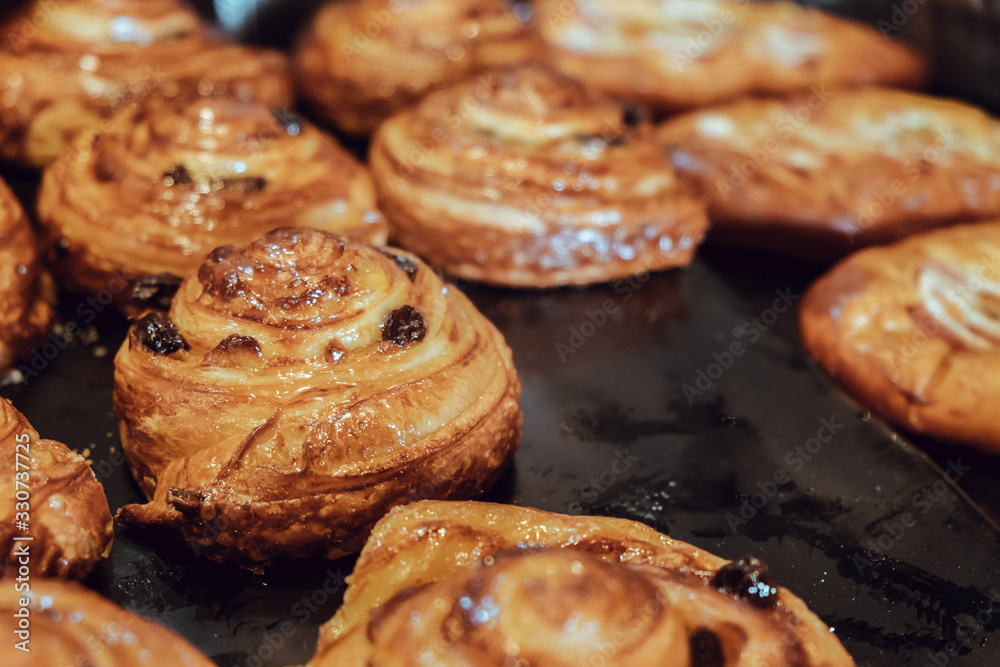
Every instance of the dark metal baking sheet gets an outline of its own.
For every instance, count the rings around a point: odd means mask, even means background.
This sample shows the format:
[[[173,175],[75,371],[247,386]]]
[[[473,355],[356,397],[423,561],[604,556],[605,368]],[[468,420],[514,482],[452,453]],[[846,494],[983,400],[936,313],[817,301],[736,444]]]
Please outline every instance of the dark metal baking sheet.
[[[793,309],[783,307],[802,293],[803,276],[728,267],[727,257],[699,258],[691,268],[577,291],[515,292],[466,287],[467,293],[508,338],[524,387],[524,444],[489,499],[563,512],[583,512],[633,518],[725,557],[757,554],[832,627],[861,665],[1000,665],[1000,532],[917,451],[845,400],[798,348]],[[85,582],[120,604],[173,626],[222,665],[282,665],[303,663],[313,651],[318,626],[336,610],[351,560],[286,564],[263,577],[205,561],[157,534],[118,530],[112,556]],[[74,342],[54,356],[28,384],[2,390],[46,435],[89,450],[113,509],[141,499],[122,459],[111,403],[113,353],[124,336],[125,322],[106,310],[93,320],[100,339]],[[965,480],[996,473],[974,466],[964,450],[946,455]],[[67,300],[60,311],[64,320],[86,328],[92,307]]]

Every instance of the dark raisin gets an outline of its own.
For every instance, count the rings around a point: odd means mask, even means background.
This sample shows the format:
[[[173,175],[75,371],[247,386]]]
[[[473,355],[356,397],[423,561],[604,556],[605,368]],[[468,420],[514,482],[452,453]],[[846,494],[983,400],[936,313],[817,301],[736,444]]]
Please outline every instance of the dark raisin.
[[[252,336],[233,334],[222,340],[214,350],[224,353],[230,354],[244,352],[261,358],[262,354],[258,341]]]
[[[289,110],[276,107],[272,109],[272,115],[285,130],[290,135],[294,136],[299,134],[305,125],[305,119],[301,116]]]
[[[191,177],[184,164],[173,165],[164,172],[163,177],[163,182],[165,186],[187,185],[192,183]]]
[[[724,658],[721,645],[715,633],[706,628],[699,628],[689,637],[689,644],[691,659],[691,667],[724,667]]]
[[[148,350],[156,354],[169,355],[182,349],[186,350],[190,347],[178,330],[175,323],[167,316],[161,313],[150,313],[142,317],[134,324],[132,332],[137,342]]]
[[[753,606],[762,609],[774,608],[778,601],[777,581],[765,563],[752,556],[746,556],[722,567],[715,575],[711,581],[712,586],[728,593],[747,600]]]
[[[164,310],[169,309],[171,303],[182,282],[181,278],[171,273],[166,272],[144,277],[133,287],[132,296],[134,300],[151,308]]]
[[[212,182],[212,186],[217,189],[223,189],[232,190],[246,194],[255,194],[263,191],[267,183],[266,179],[262,177],[228,177],[215,180]]]
[[[630,105],[625,105],[623,109],[623,119],[624,125],[628,128],[635,128],[648,119],[648,113],[642,108]]]
[[[406,257],[381,249],[379,251],[380,253],[394,261],[398,268],[405,272],[411,282],[415,281],[418,268],[417,263]]]
[[[413,306],[405,305],[393,311],[387,318],[383,326],[382,335],[382,340],[393,343],[400,347],[404,347],[409,343],[422,341],[426,334],[426,329],[423,317]]]

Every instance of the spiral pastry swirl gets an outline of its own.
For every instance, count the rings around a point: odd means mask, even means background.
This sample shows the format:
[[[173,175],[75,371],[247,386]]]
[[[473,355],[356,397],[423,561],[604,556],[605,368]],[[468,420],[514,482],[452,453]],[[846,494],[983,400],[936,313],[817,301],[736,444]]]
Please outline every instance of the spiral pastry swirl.
[[[729,562],[631,521],[598,517],[569,517],[528,509],[484,503],[424,501],[397,508],[376,526],[351,575],[342,608],[321,630],[318,652],[308,667],[402,667],[415,664],[480,665],[530,665],[534,667],[573,667],[577,665],[709,667],[847,667],[855,664],[830,630],[794,594],[779,586],[767,566],[752,556]]]
[[[296,52],[294,64],[298,90],[320,115],[347,132],[367,135],[382,121],[425,95],[429,90],[443,87],[483,68],[519,62],[538,57],[538,44],[531,27],[533,17],[530,3],[504,0],[354,0],[346,2],[329,2],[319,12]]]
[[[875,29],[785,1],[705,0],[537,0],[538,29],[553,64],[557,69],[617,98],[661,110],[685,109],[755,94],[782,95],[821,86],[845,88],[879,84],[900,87],[919,87],[925,79],[925,66],[920,56],[908,47],[888,40]]]
[[[4,456],[0,469],[0,547],[3,555],[2,568],[17,574],[22,566],[27,567],[29,576],[51,576],[82,578],[91,572],[96,564],[110,549],[113,536],[112,518],[103,489],[84,458],[61,443],[40,438],[24,416],[5,399],[0,398],[0,447]],[[15,537],[31,537],[29,542],[16,541]],[[29,546],[28,557],[22,558],[25,544]]]
[[[897,90],[875,88],[863,90],[823,91],[781,99],[748,99],[672,117],[659,128],[657,136],[669,150],[681,177],[706,197],[712,224],[709,241],[741,248],[754,248],[821,263],[831,263],[865,246],[884,244],[936,226],[996,218],[1000,213],[1000,121],[968,104]]]
[[[652,139],[651,127],[615,103],[585,91],[580,84],[537,65],[524,65],[487,72],[428,96],[415,107],[385,122],[373,139],[370,159],[382,209],[392,226],[391,236],[400,244],[453,274],[469,279],[508,286],[541,287],[599,282],[688,263],[706,231],[707,219],[702,204],[679,183],[663,150]]]
[[[803,346],[826,372],[867,408],[901,428],[947,442],[974,447],[989,454],[1000,455],[1000,439],[995,408],[1000,390],[1000,219],[930,231],[886,246],[866,249],[849,256],[814,283],[802,299],[799,315]]]
[[[111,290],[120,305],[161,307],[164,293],[177,288],[179,277],[197,270],[206,255],[220,245],[251,241],[267,231],[290,224],[313,227],[382,245],[386,241],[387,225],[375,208],[375,191],[369,172],[329,136],[295,114],[256,103],[225,99],[203,99],[179,105],[151,104],[117,114],[105,130],[83,132],[64,155],[45,170],[39,197],[39,218],[47,234],[51,257],[63,283],[79,291],[97,293],[123,282],[127,287]]]
[[[192,8],[179,0],[37,0],[10,14],[0,29],[5,38],[0,45],[0,152],[5,158],[40,168],[53,161],[78,132],[97,126],[116,112],[153,94],[182,99],[204,96],[230,96],[245,100],[254,99],[281,107],[289,106],[293,100],[287,59],[277,51],[257,50],[228,43],[204,26]]]
[[[43,268],[40,259],[36,240],[24,211],[14,194],[4,181],[0,178],[0,305],[0,374],[12,367],[17,359],[22,357],[40,342],[53,318],[52,308],[44,299],[42,293]]]
[[[156,525],[179,532],[202,554],[257,569],[278,556],[338,555],[359,549],[372,525],[393,505],[420,497],[471,497],[489,487],[520,440],[519,386],[509,352],[499,332],[456,290],[447,287],[422,263],[401,251],[383,251],[311,228],[278,229],[245,246],[221,246],[181,286],[168,315],[150,314],[137,321],[115,359],[115,405],[127,460],[151,503],[123,507],[118,517],[122,523]]]
[[[29,590],[23,590],[13,581],[4,581],[0,591],[0,630],[10,642],[4,647],[5,665],[18,667],[86,665],[90,667],[134,667],[138,665],[155,665],[165,667],[213,667],[214,663],[178,634],[161,624],[144,618],[115,604],[78,584],[51,579],[32,578]],[[24,646],[31,651],[22,651],[11,645],[23,640],[15,613],[27,608],[30,618],[29,642]],[[21,606],[22,597],[29,603],[25,608]]]

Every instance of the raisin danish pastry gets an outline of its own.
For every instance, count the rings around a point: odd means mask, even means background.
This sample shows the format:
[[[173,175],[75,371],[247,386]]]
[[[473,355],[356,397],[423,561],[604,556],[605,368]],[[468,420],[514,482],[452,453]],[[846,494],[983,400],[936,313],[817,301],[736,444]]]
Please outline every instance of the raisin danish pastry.
[[[966,104],[900,91],[873,89],[861,91],[831,91],[782,101],[748,100],[679,117],[664,124],[659,132],[683,178],[691,180],[708,200],[713,242],[765,250],[815,262],[831,262],[863,246],[882,244],[934,226],[1000,216],[1000,122]]]
[[[430,269],[408,254],[374,248],[311,228],[278,229],[245,246],[221,246],[181,285],[168,315],[148,314],[136,321],[115,360],[115,404],[127,460],[151,503],[124,507],[117,518],[124,524],[158,526],[178,532],[203,554],[258,569],[276,557],[335,556],[360,549],[372,525],[394,505],[422,496],[440,498],[473,497],[491,485],[520,441],[519,384],[503,337],[458,290],[446,287]]]
[[[113,536],[113,523],[104,491],[84,457],[56,441],[41,439],[24,416],[5,399],[0,398],[0,444],[4,457],[0,467],[0,546],[4,558],[0,568],[18,572],[25,543],[31,549],[28,564],[31,576],[53,576],[81,578],[87,575],[110,548]],[[17,537],[30,537],[30,541],[17,541]]]
[[[517,287],[542,287],[592,283],[688,264],[705,233],[708,220],[702,204],[678,181],[668,159],[653,139],[652,129],[617,104],[586,91],[580,84],[539,65],[495,69],[424,98],[418,105],[383,123],[372,141],[370,161],[382,208],[396,242],[453,274],[472,280]]]
[[[918,87],[925,80],[925,66],[920,56],[909,48],[886,39],[872,28],[785,1],[711,0],[537,0],[538,28],[557,69],[617,98],[663,110],[692,108],[752,94],[787,94],[817,86],[846,87],[881,84],[902,87]]]
[[[0,25],[0,96],[0,154],[7,159],[41,168],[56,158],[77,132],[98,126],[101,120],[153,93],[184,99],[199,96],[233,96],[285,107],[292,103],[292,88],[287,58],[275,51],[256,50],[228,43],[203,25],[194,10],[181,0],[36,0],[13,12]]]
[[[85,665],[89,667],[134,667],[138,665],[155,665],[159,667],[214,667],[214,663],[178,634],[165,626],[127,610],[76,583],[32,577],[30,585],[0,580],[0,631],[5,636],[4,664],[9,667]],[[28,615],[30,622],[27,632],[20,623],[19,613]]]
[[[539,43],[530,29],[533,14],[529,3],[500,0],[354,0],[327,3],[319,12],[299,46],[294,61],[298,91],[319,114],[347,133],[368,134],[382,121],[422,97],[429,90],[439,88],[486,67],[514,63],[536,57]]]
[[[4,181],[0,178],[0,305],[0,375],[11,368],[16,360],[29,351],[42,340],[53,318],[52,308],[42,296],[42,283],[43,270],[39,256],[37,243],[29,222],[17,198]]]
[[[155,104],[118,113],[104,130],[88,130],[75,139],[73,147],[45,170],[38,202],[39,220],[47,233],[52,262],[65,286],[96,294],[118,279],[128,287],[114,291],[118,305],[162,307],[183,276],[198,269],[207,254],[220,245],[250,241],[270,230],[290,224],[314,227],[382,245],[386,241],[387,225],[376,209],[374,186],[367,170],[332,138],[294,114],[257,103],[223,99],[205,99],[178,105]]]
[[[995,411],[1000,392],[995,378],[1000,377],[1000,220],[928,232],[886,247],[864,250],[843,261],[811,287],[801,302],[800,323],[804,346],[823,368],[865,406],[904,429],[1000,455],[1000,433],[997,429]]]
[[[377,524],[356,564],[341,609],[321,630],[318,651],[308,667],[401,667],[418,664],[479,665],[530,665],[534,667],[570,667],[576,665],[710,667],[847,667],[855,664],[830,630],[798,597],[780,586],[766,565],[751,556],[731,563],[632,521],[599,517],[571,517],[529,509],[484,503],[424,501],[397,508]]]

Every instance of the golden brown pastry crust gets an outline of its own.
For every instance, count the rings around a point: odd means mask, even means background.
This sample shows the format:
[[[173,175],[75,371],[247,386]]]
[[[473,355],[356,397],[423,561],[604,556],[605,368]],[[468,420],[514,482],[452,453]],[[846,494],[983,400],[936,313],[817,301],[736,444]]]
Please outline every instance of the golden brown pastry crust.
[[[1000,222],[993,221],[928,232],[883,248],[867,249],[848,258],[816,282],[803,298],[799,317],[805,348],[829,374],[864,406],[903,428],[947,441],[972,446],[992,454],[1000,454],[1000,437],[996,425],[995,405],[1000,394],[995,378],[1000,377]]]
[[[420,655],[451,665],[517,664],[521,658],[534,667],[559,667],[594,663],[635,667],[673,665],[837,667],[855,664],[828,628],[789,590],[776,586],[764,565],[744,569],[681,541],[673,540],[637,522],[601,517],[570,517],[530,509],[484,503],[427,501],[396,508],[376,526],[351,575],[342,608],[321,628],[318,651],[309,666],[415,665]],[[756,592],[750,577],[769,588],[767,602],[742,597]],[[723,577],[727,588],[720,588],[719,570],[740,580],[735,594],[731,576]]]
[[[533,33],[528,29],[531,19],[530,5],[502,0],[352,0],[327,3],[318,13],[297,50],[294,62],[298,91],[320,115],[347,132],[367,135],[382,121],[420,99],[430,90],[441,88],[483,68],[528,60],[537,56],[538,45]]]
[[[42,268],[36,240],[24,211],[13,193],[4,181],[0,178],[0,375],[12,367],[15,361],[33,348],[41,341],[53,318],[52,308],[44,299],[41,292]]]
[[[110,290],[118,305],[136,307],[132,287],[144,277],[165,273],[183,276],[196,270],[209,252],[221,245],[250,241],[275,228],[291,225],[309,226],[379,244],[385,243],[388,225],[375,208],[374,186],[367,170],[332,138],[294,114],[257,103],[211,98],[178,105],[153,104],[119,113],[102,132],[96,129],[83,132],[63,155],[45,170],[37,207],[51,257],[63,285],[92,294]]]
[[[618,104],[587,92],[577,83],[541,66],[524,65],[489,71],[426,97],[415,107],[382,124],[372,142],[370,159],[382,210],[390,221],[392,239],[450,273],[473,280],[509,286],[536,287],[592,283],[688,264],[708,225],[704,208],[680,183],[647,123],[632,120]]]
[[[116,357],[115,404],[126,456],[150,504],[124,506],[118,517],[122,523],[157,525],[176,531],[204,555],[258,568],[276,557],[334,556],[360,549],[371,526],[393,505],[419,497],[472,498],[490,486],[520,441],[519,384],[503,337],[458,290],[446,287],[428,267],[404,252],[379,250],[313,229],[279,229],[248,245],[221,247],[181,286],[168,315],[139,319]]]
[[[862,91],[831,91],[779,101],[747,100],[679,117],[664,124],[657,134],[671,152],[675,166],[708,199],[712,226],[711,241],[733,246],[757,248],[815,262],[830,262],[864,246],[886,243],[934,226],[1000,216],[1000,123],[980,110],[964,104],[901,91],[874,89]]]
[[[23,545],[28,545],[30,555],[27,563],[31,576],[52,576],[81,578],[90,573],[96,564],[110,549],[113,536],[113,523],[104,490],[84,458],[61,443],[40,438],[24,416],[5,399],[0,398],[0,447],[3,457],[0,467],[0,542],[3,558],[0,568],[18,573]],[[14,537],[32,537],[30,542],[16,542]],[[28,523],[27,531],[17,525],[22,521]]]
[[[214,667],[214,663],[178,634],[161,624],[144,618],[121,607],[76,583],[33,577],[30,582],[30,593],[20,590],[14,580],[0,580],[0,629],[8,643],[4,647],[5,664],[9,667],[84,665],[91,667],[135,667],[139,665],[156,665],[160,667]],[[29,595],[30,630],[29,653],[15,648],[14,644],[21,640],[16,633],[19,619],[13,615],[21,609],[20,598]]]
[[[78,131],[99,126],[101,120],[154,93],[182,99],[204,96],[227,96],[257,100],[281,107],[289,107],[293,99],[288,61],[281,53],[229,44],[204,26],[192,8],[180,0],[68,0],[37,0],[10,14],[0,26],[4,38],[0,47],[0,150],[4,158],[41,168],[56,158]]]
[[[920,87],[926,76],[923,59],[912,49],[886,39],[874,29],[789,2],[757,2],[741,0],[537,0],[538,28],[556,68],[618,98],[665,110],[686,109],[753,94],[787,94],[824,84],[840,88],[879,84],[900,87]]]

